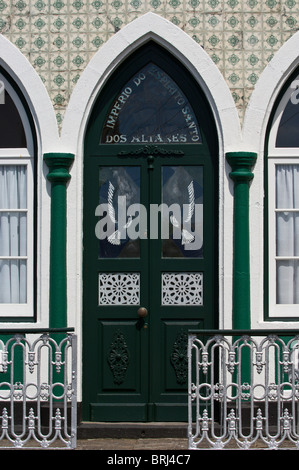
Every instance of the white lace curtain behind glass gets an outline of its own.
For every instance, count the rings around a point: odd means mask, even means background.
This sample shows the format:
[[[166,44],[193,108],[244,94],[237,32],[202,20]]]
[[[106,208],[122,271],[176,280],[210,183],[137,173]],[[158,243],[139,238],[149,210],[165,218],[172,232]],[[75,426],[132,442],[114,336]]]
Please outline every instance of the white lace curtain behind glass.
[[[299,304],[299,165],[285,164],[276,165],[276,255],[285,259],[277,259],[277,303],[282,304]],[[298,260],[293,258],[298,256]]]
[[[27,167],[24,165],[0,165],[0,303],[26,303],[27,291],[27,211]]]

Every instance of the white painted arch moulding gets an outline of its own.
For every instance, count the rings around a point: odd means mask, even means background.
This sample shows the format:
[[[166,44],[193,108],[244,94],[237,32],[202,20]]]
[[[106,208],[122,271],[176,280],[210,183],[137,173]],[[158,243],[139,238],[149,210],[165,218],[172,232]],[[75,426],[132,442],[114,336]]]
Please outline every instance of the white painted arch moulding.
[[[81,145],[86,123],[93,104],[105,82],[116,66],[140,45],[152,39],[159,43],[179,58],[193,74],[209,98],[214,112],[225,152],[242,150],[260,152],[263,148],[266,129],[272,108],[283,84],[299,64],[299,32],[295,33],[276,53],[261,75],[254,89],[245,113],[243,128],[241,133],[239,118],[229,89],[221,73],[206,52],[186,33],[169,21],[153,13],[148,13],[128,24],[99,49],[85,69],[72,94],[65,116],[60,140],[54,110],[47,91],[36,71],[19,49],[6,38],[0,34],[0,63],[16,82],[30,106],[43,152],[66,151],[76,153]]]
[[[0,34],[0,64],[16,83],[27,102],[33,118],[38,141],[39,152],[59,151],[59,136],[57,123],[53,107],[47,91],[41,79],[33,67],[27,59],[16,46],[11,43],[8,39]]]
[[[245,113],[242,133],[244,150],[256,152],[263,155],[266,132],[269,120],[275,102],[284,84],[299,65],[299,57],[298,53],[299,47],[299,32],[296,32],[291,38],[287,40],[275,54],[260,76],[252,93]]]
[[[85,128],[93,105],[103,86],[115,68],[135,50],[149,40],[153,40],[172,53],[180,60],[193,75],[210,101],[212,110],[214,114],[219,136],[220,144],[223,152],[239,149],[241,135],[239,117],[230,91],[220,71],[205,51],[189,35],[169,21],[156,14],[149,12],[128,24],[105,43],[95,54],[83,72],[73,91],[64,117],[61,134],[61,144],[60,151],[67,151],[79,155],[82,151]]]
[[[82,295],[83,282],[82,277],[82,223],[83,201],[82,195],[83,179],[83,150],[85,131],[92,108],[103,87],[111,75],[124,60],[142,45],[151,40],[159,44],[176,57],[191,73],[209,100],[218,131],[219,143],[219,222],[220,228],[219,233],[219,293],[220,325],[224,327],[223,312],[231,310],[231,265],[232,241],[231,232],[233,212],[233,200],[229,185],[224,182],[229,166],[225,159],[225,152],[240,150],[241,134],[239,116],[231,93],[220,71],[202,47],[183,31],[169,21],[153,13],[148,13],[127,25],[100,47],[86,67],[73,90],[64,118],[61,131],[61,142],[60,151],[75,153],[75,159],[71,171],[72,176],[68,188],[68,313],[69,318],[76,324],[77,330],[81,333]],[[226,208],[225,217],[223,211],[224,204]],[[222,275],[226,266],[225,276]]]

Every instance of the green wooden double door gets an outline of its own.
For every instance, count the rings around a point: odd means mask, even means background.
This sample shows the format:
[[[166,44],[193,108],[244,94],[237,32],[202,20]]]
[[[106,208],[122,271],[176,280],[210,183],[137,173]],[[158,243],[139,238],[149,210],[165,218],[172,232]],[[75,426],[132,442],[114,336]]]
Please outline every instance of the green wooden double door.
[[[83,367],[83,419],[94,421],[187,421],[187,384],[188,376],[187,341],[189,329],[214,328],[217,320],[217,204],[217,138],[208,105],[191,77],[177,62],[155,46],[148,45],[123,65],[109,82],[93,110],[86,136],[84,168],[84,232]]]

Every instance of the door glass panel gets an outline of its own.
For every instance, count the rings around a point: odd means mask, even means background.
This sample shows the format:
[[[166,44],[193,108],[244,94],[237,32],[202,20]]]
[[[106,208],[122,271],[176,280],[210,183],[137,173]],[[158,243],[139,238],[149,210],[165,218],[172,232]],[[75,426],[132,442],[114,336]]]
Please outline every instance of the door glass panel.
[[[162,254],[164,258],[183,257],[203,258],[203,166],[164,166],[162,169],[162,202],[163,204],[161,213],[162,241]]]
[[[99,168],[99,205],[96,210],[96,216],[101,217],[96,225],[96,235],[99,240],[99,258],[138,258],[140,255],[140,250],[139,231],[135,224],[140,219],[138,211],[140,204],[140,168],[127,166],[121,167],[105,167],[103,166]]]
[[[152,63],[149,63],[131,78],[120,91],[107,114],[101,136],[101,143],[112,144],[125,143],[129,144],[152,143],[202,143],[199,125],[191,106],[186,97],[174,81],[170,78],[166,72]]]

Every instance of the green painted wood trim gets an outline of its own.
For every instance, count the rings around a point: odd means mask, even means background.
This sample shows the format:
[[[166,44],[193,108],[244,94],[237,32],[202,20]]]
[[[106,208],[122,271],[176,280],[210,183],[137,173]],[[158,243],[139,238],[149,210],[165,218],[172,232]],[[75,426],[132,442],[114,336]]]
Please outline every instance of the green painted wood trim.
[[[49,328],[65,328],[67,325],[67,281],[66,258],[66,229],[67,225],[66,206],[66,185],[70,178],[69,169],[73,162],[74,158],[74,154],[64,153],[48,153],[44,155],[44,160],[50,170],[46,178],[51,182],[51,213],[50,258],[50,270],[49,319]]]
[[[230,176],[234,182],[234,218],[233,235],[234,239],[233,246],[233,329],[250,329],[251,324],[250,311],[250,244],[249,221],[249,184],[254,175],[250,170],[256,161],[257,155],[251,152],[230,152],[226,154],[226,158],[232,169]]]

